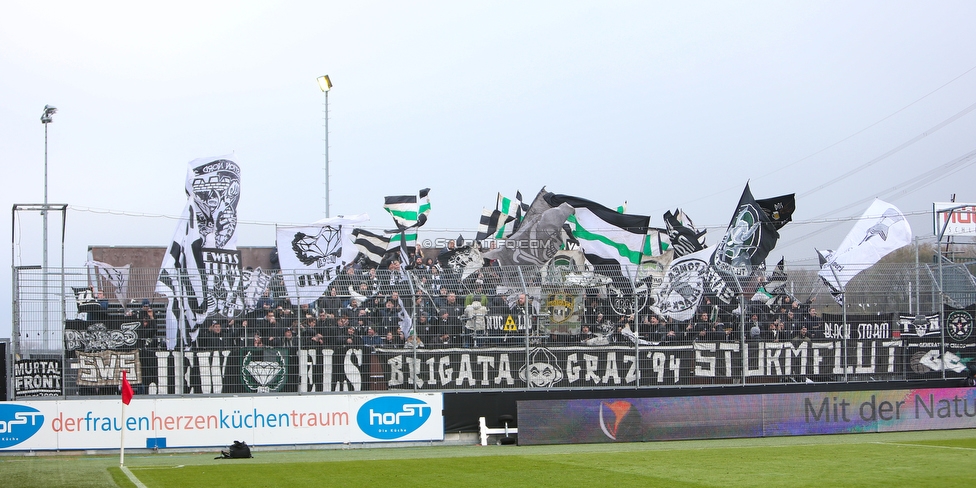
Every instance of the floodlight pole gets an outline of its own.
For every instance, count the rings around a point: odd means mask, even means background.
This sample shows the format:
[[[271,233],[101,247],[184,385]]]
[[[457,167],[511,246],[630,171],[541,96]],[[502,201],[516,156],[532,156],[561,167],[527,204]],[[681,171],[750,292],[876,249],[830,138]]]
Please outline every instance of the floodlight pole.
[[[329,141],[328,118],[328,97],[332,84],[328,75],[324,75],[316,79],[323,94],[324,92],[325,107],[324,111],[325,131],[325,218],[329,218],[330,214],[329,195],[330,191],[329,184]]]
[[[43,285],[42,298],[43,302],[42,306],[43,334],[43,343],[46,349],[48,341],[49,314],[48,291],[48,173],[48,124],[53,121],[53,116],[57,111],[56,107],[46,105],[41,117],[41,121],[44,126],[44,189],[42,213],[42,287]]]

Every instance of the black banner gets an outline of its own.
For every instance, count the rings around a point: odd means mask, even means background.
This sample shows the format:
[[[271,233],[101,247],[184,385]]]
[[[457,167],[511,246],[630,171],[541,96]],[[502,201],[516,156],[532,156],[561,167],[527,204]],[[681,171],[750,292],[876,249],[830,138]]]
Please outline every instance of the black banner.
[[[823,328],[821,332],[824,338],[830,340],[842,340],[847,339],[864,340],[868,339],[887,340],[900,336],[899,325],[896,321],[895,314],[849,314],[845,317],[840,314],[823,314]]]
[[[59,396],[63,395],[62,372],[62,361],[58,359],[28,359],[14,361],[14,390],[16,398]],[[6,399],[5,395],[0,398]]]
[[[939,314],[899,315],[899,336],[904,339],[906,344],[904,355],[910,379],[925,379],[947,377],[964,377],[970,375],[971,367],[976,367],[976,334],[973,334],[973,319],[976,314],[976,306],[965,309],[957,309],[946,305],[943,312],[945,317],[945,327],[940,327]]]
[[[184,352],[161,350],[154,351],[152,379],[144,382],[149,394],[160,395],[177,394],[176,381],[179,361],[182,360],[184,394],[308,392],[352,391],[385,389],[383,382],[374,380],[374,376],[384,377],[384,372],[374,357],[362,348],[326,348],[308,349],[286,348],[243,348],[218,350],[199,350]]]
[[[470,390],[516,388],[597,388],[793,382],[862,381],[967,377],[970,363],[976,364],[976,336],[972,329],[976,309],[945,309],[946,327],[941,327],[940,314],[916,315],[876,314],[844,316],[825,314],[812,339],[801,341],[696,342],[671,345],[585,345],[553,342],[527,335],[529,323],[524,316],[487,315],[486,332],[477,342],[484,347],[422,348],[415,352],[408,348],[325,347],[310,349],[286,348],[258,348],[176,351],[153,348],[89,351],[107,345],[129,346],[133,330],[77,326],[74,338],[65,343],[77,348],[65,368],[73,373],[66,378],[67,385],[55,384],[54,376],[63,377],[49,364],[22,365],[23,380],[18,380],[16,395],[60,395],[74,387],[87,388],[86,394],[115,394],[121,369],[126,369],[138,395],[356,391],[390,389]],[[537,341],[526,349],[526,339]]]
[[[436,349],[376,349],[386,368],[388,389],[428,388],[433,389],[554,388],[577,388],[631,386],[667,386],[697,384],[718,384],[790,381],[839,381],[845,378],[880,379],[903,374],[903,363],[899,360],[905,347],[901,339],[782,342],[702,342],[673,346],[643,346],[639,349],[621,346],[532,347],[527,356],[525,347],[456,348]]]

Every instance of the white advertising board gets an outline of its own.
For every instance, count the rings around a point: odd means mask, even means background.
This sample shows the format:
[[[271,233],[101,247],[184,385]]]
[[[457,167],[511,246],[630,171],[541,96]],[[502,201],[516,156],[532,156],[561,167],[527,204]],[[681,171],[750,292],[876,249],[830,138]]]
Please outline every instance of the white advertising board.
[[[0,403],[0,450],[119,449],[122,428],[125,428],[125,448],[224,447],[238,439],[253,446],[290,444],[313,444],[444,440],[442,393],[419,393],[414,394],[376,394],[186,398],[134,398],[126,408],[123,420],[121,399],[34,401]]]
[[[945,231],[944,236],[976,236],[976,204],[949,202],[933,202],[933,223],[934,235],[938,236],[944,225]],[[953,209],[950,216],[948,209]]]

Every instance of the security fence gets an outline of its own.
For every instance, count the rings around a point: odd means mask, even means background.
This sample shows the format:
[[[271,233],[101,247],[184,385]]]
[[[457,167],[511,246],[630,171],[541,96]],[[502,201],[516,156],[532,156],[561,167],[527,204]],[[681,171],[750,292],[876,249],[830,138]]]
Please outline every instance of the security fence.
[[[816,268],[788,267],[741,282],[733,277],[700,275],[678,277],[639,272],[631,280],[619,269],[578,269],[574,267],[487,267],[451,270],[423,267],[407,270],[347,268],[338,278],[298,276],[292,270],[244,271],[234,277],[206,275],[172,277],[178,281],[200,280],[204,298],[188,295],[169,297],[155,291],[159,269],[130,269],[123,288],[86,268],[66,269],[46,275],[38,268],[15,268],[13,324],[13,397],[116,395],[123,370],[139,395],[195,395],[281,392],[308,393],[375,390],[451,390],[641,388],[798,382],[855,382],[969,377],[968,362],[976,356],[976,335],[972,331],[976,286],[969,268],[958,264],[877,264],[849,282],[840,305],[821,282]],[[327,292],[315,297],[289,292],[285,282],[300,283],[332,279]]]

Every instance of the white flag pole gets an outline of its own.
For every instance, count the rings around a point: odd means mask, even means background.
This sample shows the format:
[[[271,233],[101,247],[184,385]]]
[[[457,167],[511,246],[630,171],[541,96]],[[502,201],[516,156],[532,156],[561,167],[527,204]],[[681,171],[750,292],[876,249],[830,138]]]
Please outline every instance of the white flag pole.
[[[125,429],[125,417],[126,405],[123,401],[121,412],[121,419],[120,426],[121,424],[120,445],[120,467],[124,467],[124,449],[125,435],[124,437]]]

